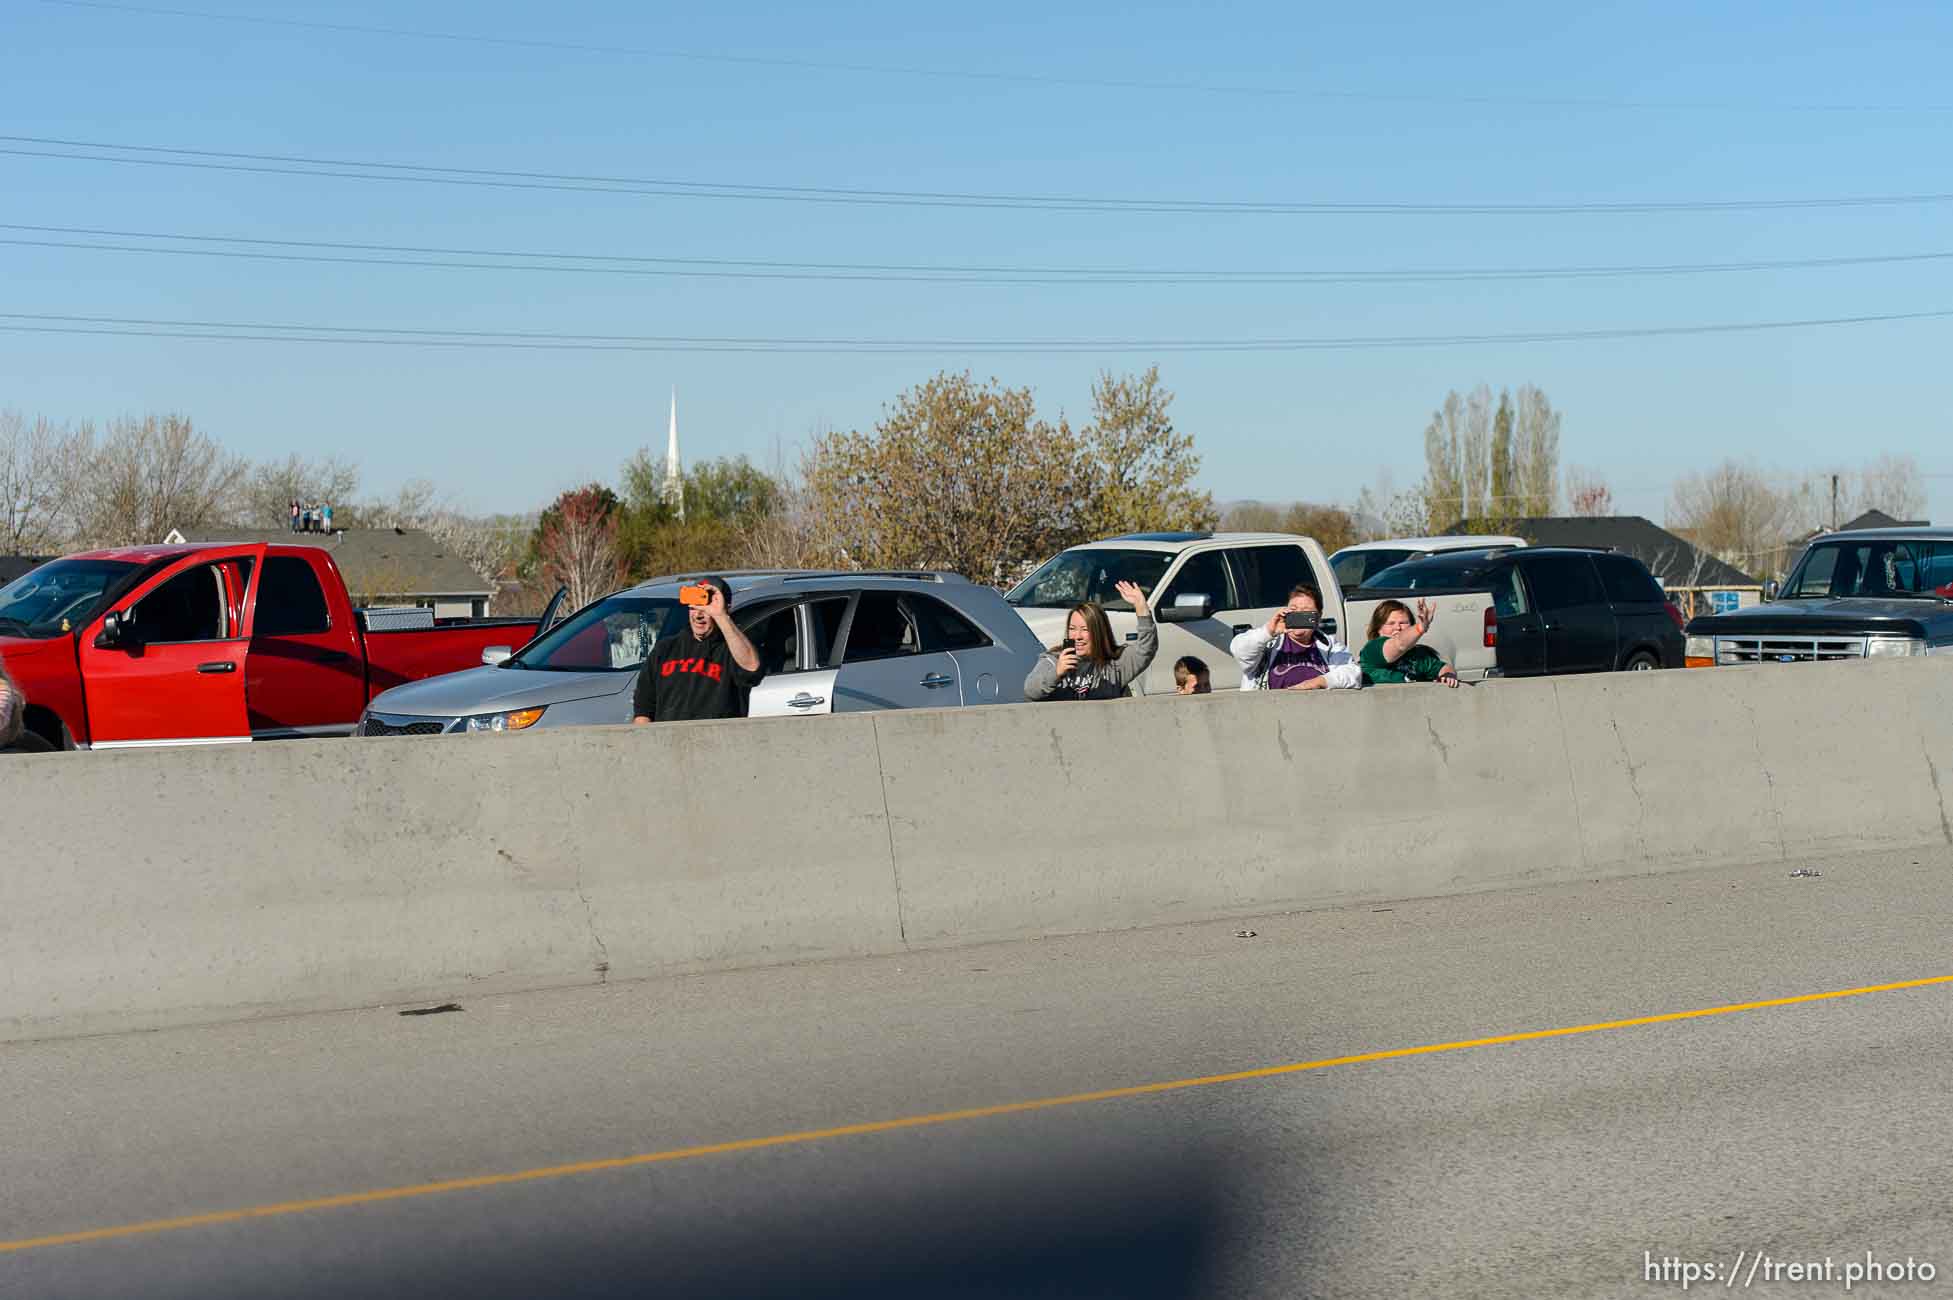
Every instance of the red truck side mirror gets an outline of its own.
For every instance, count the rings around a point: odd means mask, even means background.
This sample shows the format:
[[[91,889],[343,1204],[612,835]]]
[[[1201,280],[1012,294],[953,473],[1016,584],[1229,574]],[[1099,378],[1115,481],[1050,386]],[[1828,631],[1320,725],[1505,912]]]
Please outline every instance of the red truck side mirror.
[[[107,649],[121,648],[128,642],[133,640],[133,626],[124,623],[124,611],[112,611],[104,616],[102,628],[92,643],[96,648]]]

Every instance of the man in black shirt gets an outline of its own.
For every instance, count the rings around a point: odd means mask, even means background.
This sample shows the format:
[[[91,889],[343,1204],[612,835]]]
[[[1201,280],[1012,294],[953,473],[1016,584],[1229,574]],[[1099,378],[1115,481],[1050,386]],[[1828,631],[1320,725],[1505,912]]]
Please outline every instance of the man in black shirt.
[[[710,591],[709,604],[687,606],[688,625],[685,630],[658,640],[641,669],[634,693],[634,723],[745,717],[750,689],[763,678],[758,650],[729,615],[730,585],[715,576],[700,583]]]

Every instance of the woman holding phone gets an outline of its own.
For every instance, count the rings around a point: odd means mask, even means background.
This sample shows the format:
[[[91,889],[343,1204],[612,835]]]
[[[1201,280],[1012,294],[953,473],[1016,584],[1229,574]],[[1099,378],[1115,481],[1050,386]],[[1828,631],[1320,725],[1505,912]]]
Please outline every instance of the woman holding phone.
[[[1242,690],[1298,690],[1359,688],[1363,683],[1363,673],[1345,644],[1320,631],[1320,596],[1315,588],[1303,583],[1292,588],[1286,608],[1277,612],[1263,628],[1250,628],[1234,638],[1229,649],[1242,667]]]
[[[1130,603],[1138,619],[1137,639],[1130,645],[1116,644],[1104,609],[1094,601],[1075,605],[1069,614],[1066,639],[1040,657],[1025,680],[1025,697],[1028,701],[1110,699],[1130,695],[1130,684],[1149,667],[1158,650],[1158,633],[1143,591],[1131,582],[1116,583],[1119,596]]]

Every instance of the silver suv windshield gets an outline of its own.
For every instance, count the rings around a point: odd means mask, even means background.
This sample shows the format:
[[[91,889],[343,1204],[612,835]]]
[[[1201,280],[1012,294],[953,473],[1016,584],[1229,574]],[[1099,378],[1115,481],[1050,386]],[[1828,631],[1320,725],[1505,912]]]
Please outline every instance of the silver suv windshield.
[[[632,672],[640,666],[657,640],[682,628],[687,620],[682,605],[673,597],[620,594],[586,607],[503,663],[506,668],[563,672]]]
[[[1088,600],[1111,608],[1129,608],[1116,591],[1117,582],[1129,581],[1150,593],[1157,585],[1175,556],[1166,552],[1092,548],[1064,552],[1041,566],[1004,597],[1009,603],[1020,608],[1067,608]]]
[[[1780,599],[1864,597],[1893,598],[1953,598],[1953,542],[1930,540],[1883,539],[1875,540],[1823,542],[1810,547],[1780,594]]]

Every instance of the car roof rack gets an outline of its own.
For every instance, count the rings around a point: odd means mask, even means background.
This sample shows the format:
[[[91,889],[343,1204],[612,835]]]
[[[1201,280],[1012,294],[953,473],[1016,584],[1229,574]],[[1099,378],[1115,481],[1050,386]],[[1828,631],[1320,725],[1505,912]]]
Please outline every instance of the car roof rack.
[[[1114,541],[1187,542],[1211,539],[1214,535],[1210,529],[1205,531],[1170,531],[1136,532],[1116,536],[1103,540]]]
[[[797,573],[783,579],[788,582],[862,578],[877,578],[900,579],[940,583],[967,583],[970,579],[952,572],[915,569],[872,569],[868,570],[838,570]]]

